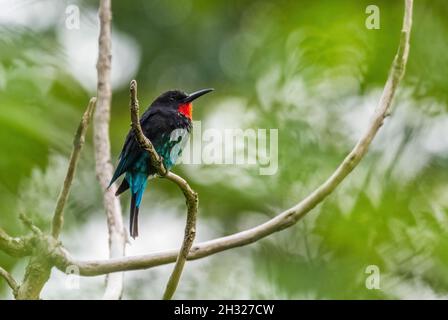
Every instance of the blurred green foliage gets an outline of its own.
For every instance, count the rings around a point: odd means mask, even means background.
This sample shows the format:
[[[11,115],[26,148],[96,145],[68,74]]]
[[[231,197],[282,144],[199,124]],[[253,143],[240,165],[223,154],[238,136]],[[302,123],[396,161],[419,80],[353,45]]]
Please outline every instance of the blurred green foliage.
[[[178,88],[189,91],[205,87],[216,87],[214,95],[195,109],[195,118],[204,120],[203,127],[221,115],[229,116],[234,124],[247,128],[279,128],[279,170],[274,176],[260,176],[256,168],[215,165],[179,166],[174,170],[186,176],[200,195],[200,218],[221,234],[228,234],[265,220],[297,202],[326,178],[343,158],[363,129],[387,76],[399,40],[403,7],[402,1],[374,1],[380,9],[381,30],[368,30],[365,26],[365,9],[372,1],[238,0],[113,1],[113,28],[138,43],[139,66],[136,75],[142,107],[164,90]],[[396,108],[366,159],[332,196],[296,226],[246,249],[213,257],[206,267],[214,281],[205,283],[186,275],[186,282],[197,288],[180,291],[180,298],[327,298],[346,299],[404,298],[429,292],[430,297],[446,296],[448,289],[448,193],[447,186],[448,149],[447,92],[448,44],[445,38],[448,31],[448,1],[433,1],[416,1],[409,62],[406,76],[395,103]],[[69,55],[61,42],[65,14],[63,9],[52,22],[34,29],[31,20],[23,24],[0,23],[0,196],[1,226],[14,235],[26,232],[16,219],[19,211],[27,212],[45,230],[62,180],[73,134],[83,110],[94,90],[71,73]],[[67,210],[67,232],[89,225],[92,215],[101,215],[101,193],[95,181],[91,142],[89,137]],[[127,78],[114,88],[111,128],[113,155],[117,157],[129,126]],[[166,201],[178,210],[177,217],[183,221],[182,201],[176,189],[168,183],[157,181],[145,196],[145,214],[151,214],[151,202]],[[226,259],[235,259],[235,267],[249,263],[254,277],[248,288],[232,291],[223,289],[229,281],[220,264]],[[382,290],[368,290],[365,286],[365,267],[376,264],[382,272]],[[97,1],[78,1],[82,18],[80,30],[69,31],[84,34],[83,23],[97,25],[89,14],[96,10]],[[132,284],[128,284],[126,297],[153,297]],[[8,11],[12,16],[33,6],[35,2],[20,1]],[[0,264],[11,270],[17,262],[0,253]],[[85,64],[76,67],[94,73],[94,65]],[[245,273],[236,273],[234,282],[244,281]],[[45,0],[42,5],[51,7],[56,0]],[[120,59],[120,67],[126,69],[126,59]],[[0,281],[0,287],[6,295],[4,283]]]

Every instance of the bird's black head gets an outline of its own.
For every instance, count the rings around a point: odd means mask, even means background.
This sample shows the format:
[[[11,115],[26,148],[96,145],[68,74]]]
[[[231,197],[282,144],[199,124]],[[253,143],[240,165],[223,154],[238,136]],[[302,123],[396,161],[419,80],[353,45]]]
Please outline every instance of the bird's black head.
[[[152,104],[152,106],[167,108],[172,108],[176,110],[191,120],[192,118],[192,102],[201,96],[214,90],[215,89],[210,88],[196,91],[190,94],[184,92],[179,90],[171,90],[164,93],[159,96]]]
[[[188,94],[182,91],[178,90],[170,90],[165,92],[155,99],[154,104],[164,105],[168,105],[181,103],[184,99],[188,97]]]

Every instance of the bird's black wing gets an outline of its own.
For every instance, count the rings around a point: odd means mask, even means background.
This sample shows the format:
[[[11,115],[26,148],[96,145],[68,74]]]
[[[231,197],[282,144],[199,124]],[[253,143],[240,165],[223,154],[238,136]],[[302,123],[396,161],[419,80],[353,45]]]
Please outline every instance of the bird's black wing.
[[[153,144],[156,148],[160,144],[163,136],[170,133],[176,127],[176,123],[166,120],[174,117],[170,114],[171,110],[165,110],[155,107],[151,107],[142,116],[140,123],[144,134]],[[131,169],[135,162],[145,150],[141,149],[135,137],[134,131],[131,129],[128,133],[123,147],[119,157],[119,162],[110,183],[110,185],[118,179],[122,174]]]
[[[136,140],[134,136],[133,130],[131,129],[128,134],[126,138],[125,142],[119,157],[119,161],[109,185],[109,186],[113,184],[117,179],[131,167],[133,162],[135,161],[138,155],[137,148],[139,147]]]

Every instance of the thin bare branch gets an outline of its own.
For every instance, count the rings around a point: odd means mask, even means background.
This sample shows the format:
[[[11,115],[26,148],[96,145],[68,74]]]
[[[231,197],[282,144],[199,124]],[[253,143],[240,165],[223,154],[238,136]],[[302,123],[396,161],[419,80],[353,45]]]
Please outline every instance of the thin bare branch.
[[[398,51],[395,57],[386,83],[384,87],[382,95],[368,127],[354,147],[331,176],[309,195],[295,206],[279,214],[270,220],[253,228],[230,235],[194,245],[189,252],[188,259],[192,260],[202,258],[226,250],[250,244],[293,225],[331,194],[335,189],[357,165],[365,155],[373,139],[382,125],[384,120],[389,114],[392,101],[399,83],[404,75],[409,53],[409,42],[412,23],[412,0],[405,0],[405,8],[403,26]],[[66,265],[73,264],[78,266],[82,275],[89,276],[94,276],[112,272],[131,270],[145,269],[174,262],[179,254],[179,250],[171,250],[144,255],[107,260],[85,261],[79,261],[72,259],[65,251],[61,250],[55,254],[56,266],[62,270]]]
[[[31,252],[29,243],[30,238],[26,237],[27,238],[21,237],[12,237],[7,234],[1,227],[0,230],[0,250],[11,256],[16,257],[21,257],[30,255]]]
[[[167,171],[163,164],[162,158],[159,156],[150,140],[144,135],[141,126],[139,118],[139,106],[137,89],[137,83],[135,79],[130,82],[130,106],[132,126],[134,133],[136,139],[140,147],[148,152],[150,156],[151,163],[157,170],[158,175],[163,176],[167,175]]]
[[[64,208],[69,195],[70,190],[82,148],[84,144],[88,125],[89,125],[96,102],[96,98],[92,97],[89,102],[86,110],[83,115],[74,138],[73,145],[73,149],[70,158],[69,164],[62,189],[59,195],[54,213],[52,227],[52,234],[55,239],[58,239],[63,226],[64,216]]]
[[[176,260],[175,266],[166,287],[163,297],[163,299],[168,300],[172,298],[178,285],[182,272],[190,250],[193,244],[196,232],[196,223],[198,208],[198,196],[196,192],[192,190],[188,183],[181,177],[169,171],[165,177],[177,184],[185,196],[187,208],[187,216],[184,237],[182,245]]]
[[[16,296],[19,287],[16,281],[12,276],[11,274],[1,267],[0,268],[0,276],[4,278],[11,289],[12,289],[14,296]]]
[[[158,174],[177,184],[185,196],[187,208],[187,214],[186,225],[182,245],[176,260],[176,263],[168,282],[162,299],[168,300],[172,298],[178,285],[183,269],[195,237],[196,229],[196,219],[198,208],[198,197],[197,193],[193,191],[187,182],[179,176],[166,170],[164,166],[161,158],[150,141],[143,133],[140,123],[139,116],[139,106],[137,92],[137,82],[133,79],[130,84],[130,106],[132,125],[136,139],[141,147],[149,153],[152,165],[157,168]]]
[[[26,228],[27,228],[32,232],[34,236],[40,236],[43,234],[42,230],[33,223],[33,222],[25,213],[21,212],[19,214],[19,219],[23,224]]]
[[[97,65],[97,73],[98,77],[97,90],[97,95],[98,99],[94,117],[94,142],[96,165],[96,174],[100,185],[104,192],[103,201],[106,212],[109,236],[109,254],[111,258],[124,256],[126,240],[123,224],[121,205],[118,199],[114,196],[116,189],[115,184],[108,188],[109,183],[112,177],[113,169],[111,162],[111,158],[109,134],[110,108],[112,95],[110,78],[111,68],[111,21],[112,17],[110,0],[101,0],[99,8],[100,29],[99,40],[99,49]],[[109,275],[106,281],[106,290],[104,296],[105,299],[120,299],[123,289],[123,274]]]

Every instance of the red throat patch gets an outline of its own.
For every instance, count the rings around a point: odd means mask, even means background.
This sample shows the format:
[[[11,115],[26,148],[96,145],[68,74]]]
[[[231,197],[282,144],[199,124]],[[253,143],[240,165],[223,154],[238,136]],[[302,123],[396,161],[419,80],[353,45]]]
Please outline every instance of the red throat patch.
[[[192,104],[191,102],[187,102],[189,103],[181,104],[179,105],[178,110],[179,112],[191,120],[192,120]]]

